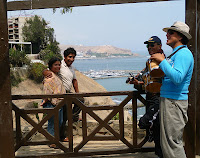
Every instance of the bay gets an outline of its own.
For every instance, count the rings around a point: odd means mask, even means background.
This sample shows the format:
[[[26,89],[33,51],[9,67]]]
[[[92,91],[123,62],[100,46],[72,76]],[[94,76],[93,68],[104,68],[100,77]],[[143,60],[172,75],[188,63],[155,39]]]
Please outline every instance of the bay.
[[[98,73],[98,72],[103,70],[104,72],[107,71],[118,70],[113,72],[116,73],[117,71],[126,70],[125,74],[121,75],[127,77],[115,76],[116,77],[111,76],[107,78],[98,78],[94,80],[101,85],[108,91],[130,91],[135,90],[132,84],[126,84],[126,80],[129,72],[131,73],[136,71],[135,70],[141,71],[145,66],[146,61],[149,57],[130,57],[128,58],[111,58],[91,59],[79,59],[74,61],[73,66],[79,71],[88,76],[88,72],[93,72]],[[115,103],[120,103],[124,98],[125,100],[125,96],[113,96],[111,97]],[[143,106],[142,108],[138,108],[137,113],[138,111],[138,119],[145,113],[145,109]],[[128,112],[132,113],[132,110]]]
[[[127,78],[128,77],[122,77],[118,78],[114,78],[102,79],[97,79],[96,81],[109,91],[132,91],[136,89],[130,84],[126,84],[125,82]],[[116,103],[118,104],[125,99],[125,96],[111,96],[112,100]],[[145,111],[145,108],[143,107],[139,107],[141,108],[137,108],[137,119],[138,121],[140,117],[144,115]],[[132,116],[132,110],[129,110],[129,112]],[[131,104],[131,102],[128,103]],[[141,104],[141,102],[138,103]]]
[[[146,57],[131,57],[127,58],[110,58],[86,59],[79,59],[75,60],[73,64],[77,70],[82,71],[80,72],[85,72],[91,70],[99,71],[100,70],[141,70],[145,67],[145,63],[148,58]]]

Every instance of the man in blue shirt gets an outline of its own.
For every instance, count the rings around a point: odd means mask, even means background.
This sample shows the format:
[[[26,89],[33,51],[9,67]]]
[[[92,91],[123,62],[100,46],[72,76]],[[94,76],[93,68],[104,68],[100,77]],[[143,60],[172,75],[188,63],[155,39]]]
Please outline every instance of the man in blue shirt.
[[[183,146],[183,140],[182,142],[183,132],[184,128],[188,120],[187,114],[188,104],[188,87],[189,87],[193,71],[194,63],[193,55],[186,45],[192,37],[189,33],[189,27],[185,23],[177,21],[170,27],[164,28],[163,31],[167,32],[167,42],[166,44],[172,47],[173,51],[171,55],[166,59],[162,54],[153,54],[150,59],[153,59],[160,63],[159,66],[165,74],[164,79],[163,77],[160,93],[160,123],[161,145],[163,153],[163,158],[186,158],[185,152]]]

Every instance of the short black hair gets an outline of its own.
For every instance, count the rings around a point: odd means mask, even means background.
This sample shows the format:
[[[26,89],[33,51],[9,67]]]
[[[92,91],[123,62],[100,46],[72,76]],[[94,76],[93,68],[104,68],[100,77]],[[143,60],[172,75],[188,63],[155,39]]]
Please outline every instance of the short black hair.
[[[70,54],[74,54],[76,57],[76,50],[74,48],[70,47],[68,48],[64,51],[64,57],[66,57]]]
[[[61,60],[60,59],[56,57],[53,57],[49,60],[48,65],[49,69],[51,70],[53,64],[57,61],[61,62]]]

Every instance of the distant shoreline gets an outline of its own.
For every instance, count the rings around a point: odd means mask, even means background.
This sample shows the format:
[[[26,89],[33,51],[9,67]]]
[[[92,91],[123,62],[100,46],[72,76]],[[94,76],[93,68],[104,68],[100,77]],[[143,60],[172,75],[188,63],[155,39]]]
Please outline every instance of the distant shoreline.
[[[148,56],[144,55],[146,56],[121,56],[113,57],[115,56],[111,57],[82,57],[76,56],[76,60],[81,60],[81,59],[85,60],[86,58],[86,60],[89,59],[89,60],[94,59],[107,59],[120,58],[131,58],[129,57],[138,58],[145,58],[143,57],[148,58]]]

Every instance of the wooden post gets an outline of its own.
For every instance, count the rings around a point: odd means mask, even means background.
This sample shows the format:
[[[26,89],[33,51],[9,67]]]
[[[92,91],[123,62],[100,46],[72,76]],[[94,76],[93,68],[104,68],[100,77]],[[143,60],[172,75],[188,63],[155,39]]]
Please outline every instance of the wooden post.
[[[3,158],[14,158],[14,139],[13,135],[12,118],[11,97],[10,76],[9,58],[8,47],[8,40],[7,13],[7,1],[5,0],[0,0],[0,141],[0,157]]]
[[[199,18],[200,12],[199,14],[200,8],[200,1],[198,0],[186,0],[186,22],[189,26],[190,28],[190,32],[192,36],[192,39],[190,40],[188,45],[193,54],[195,62],[194,71],[189,91],[190,91],[189,96],[189,105],[188,113],[189,121],[185,129],[185,137],[184,135],[185,141],[185,147],[186,153],[188,158],[194,158],[196,154],[200,154],[200,106],[199,108],[200,101],[199,92],[200,94],[200,89],[199,85],[200,79],[200,70],[199,72],[200,66],[199,67],[200,61],[198,60],[200,56],[200,46],[198,45],[200,37],[199,26]]]
[[[132,101],[132,120],[133,118],[132,124],[133,128],[132,126],[133,130],[132,132],[133,134],[133,139],[132,137],[133,141],[133,147],[136,148],[137,146],[137,100],[138,96],[137,98],[138,94],[137,96],[138,93],[133,92]]]
[[[197,3],[197,24],[196,22],[197,28],[196,27],[197,31],[197,39],[196,44],[197,48],[195,49],[197,49],[196,54],[197,55],[196,59],[196,63],[198,66],[197,65],[196,75],[197,79],[196,86],[198,88],[196,92],[197,97],[196,102],[196,154],[199,155],[200,155],[200,105],[199,107],[200,103],[200,86],[199,88],[200,80],[200,59],[199,61],[200,55],[200,44],[199,46],[200,38],[200,24],[199,26],[200,18],[200,1],[198,0]]]

